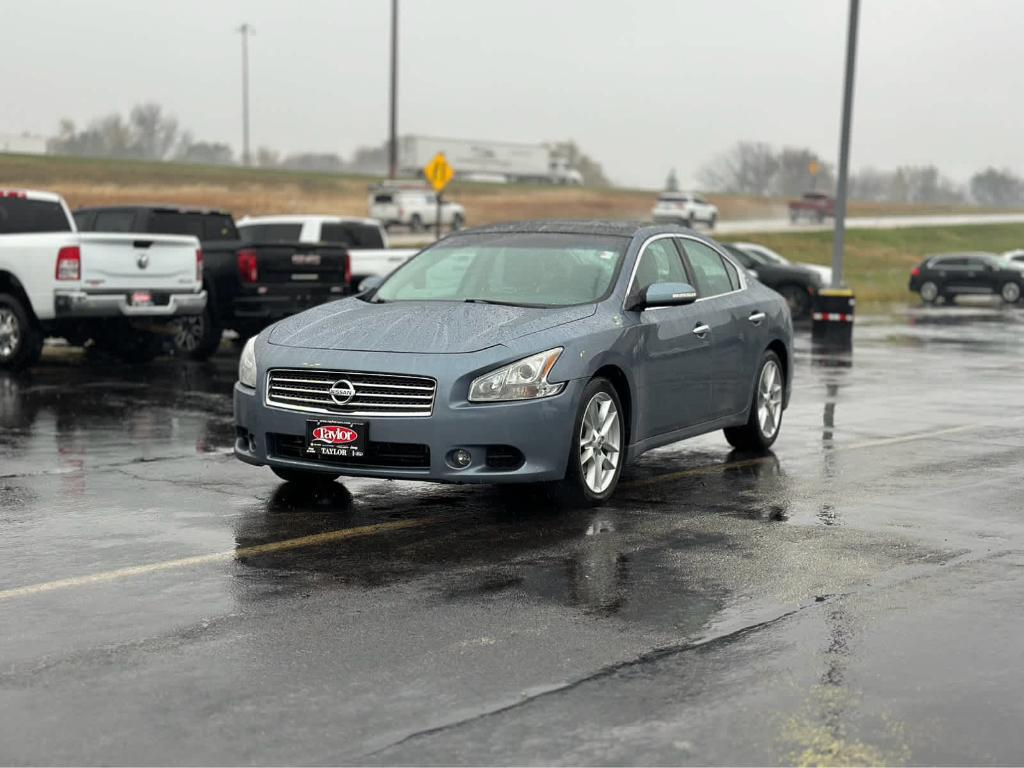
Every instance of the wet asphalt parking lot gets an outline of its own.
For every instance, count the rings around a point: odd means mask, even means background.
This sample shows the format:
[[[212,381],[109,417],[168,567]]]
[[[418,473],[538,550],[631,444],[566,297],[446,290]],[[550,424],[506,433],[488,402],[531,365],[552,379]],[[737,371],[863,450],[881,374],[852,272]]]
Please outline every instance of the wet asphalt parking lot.
[[[1024,758],[1024,311],[957,307],[860,318],[852,357],[817,355],[800,332],[794,395],[773,454],[737,455],[718,433],[653,452],[628,470],[612,503],[594,510],[560,509],[540,497],[477,487],[348,480],[315,497],[233,459],[230,391],[237,357],[227,347],[206,364],[164,360],[139,369],[91,360],[73,351],[52,348],[32,374],[0,378],[0,763],[100,764],[800,763],[1019,764]]]

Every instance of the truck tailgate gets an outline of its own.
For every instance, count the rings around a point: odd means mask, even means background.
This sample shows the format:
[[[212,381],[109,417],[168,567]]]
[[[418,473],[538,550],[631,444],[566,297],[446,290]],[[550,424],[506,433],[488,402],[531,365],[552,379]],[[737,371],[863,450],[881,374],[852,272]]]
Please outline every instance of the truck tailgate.
[[[104,291],[144,289],[159,290],[198,291],[202,283],[197,278],[197,252],[200,248],[198,240],[191,236],[101,233],[78,233],[81,255],[81,284],[84,289]]]
[[[346,248],[336,245],[301,243],[275,243],[269,244],[247,243],[244,249],[254,251],[257,258],[258,282],[262,284],[293,284],[348,285],[348,254]]]

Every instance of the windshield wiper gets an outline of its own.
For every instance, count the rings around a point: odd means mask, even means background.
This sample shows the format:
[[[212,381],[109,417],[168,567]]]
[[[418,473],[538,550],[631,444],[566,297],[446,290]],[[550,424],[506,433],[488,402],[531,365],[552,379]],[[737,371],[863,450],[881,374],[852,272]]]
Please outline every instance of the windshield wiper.
[[[510,306],[530,308],[545,308],[549,305],[514,302],[510,302],[476,298],[469,298],[464,299],[464,303],[473,303],[494,305],[503,306]]]

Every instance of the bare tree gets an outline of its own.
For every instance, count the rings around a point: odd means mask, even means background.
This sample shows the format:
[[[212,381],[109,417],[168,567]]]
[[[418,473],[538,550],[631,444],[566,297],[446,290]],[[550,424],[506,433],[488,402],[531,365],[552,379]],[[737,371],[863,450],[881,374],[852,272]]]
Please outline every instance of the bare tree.
[[[764,196],[770,192],[773,179],[779,169],[779,160],[773,148],[768,144],[761,142],[740,142],[727,152],[716,158],[699,172],[699,178],[704,187],[712,190],[747,195]]]
[[[998,170],[992,166],[972,176],[970,183],[971,195],[980,205],[998,207],[1004,207],[1021,204],[1024,200],[1024,181],[1009,170]]]

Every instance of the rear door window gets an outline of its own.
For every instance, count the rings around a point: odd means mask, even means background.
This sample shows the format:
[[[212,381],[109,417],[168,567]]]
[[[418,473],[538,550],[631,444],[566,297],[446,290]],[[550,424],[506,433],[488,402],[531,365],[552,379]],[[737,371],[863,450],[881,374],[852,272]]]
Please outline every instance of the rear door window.
[[[125,233],[133,231],[135,216],[135,211],[129,210],[114,210],[110,211],[97,211],[93,227],[94,231],[101,232],[120,232]]]
[[[242,240],[251,243],[292,243],[300,241],[302,228],[302,223],[269,223],[248,225],[240,229]]]
[[[57,201],[37,200],[18,197],[0,197],[0,234],[55,232],[66,232],[71,230],[71,225],[61,205]]]

